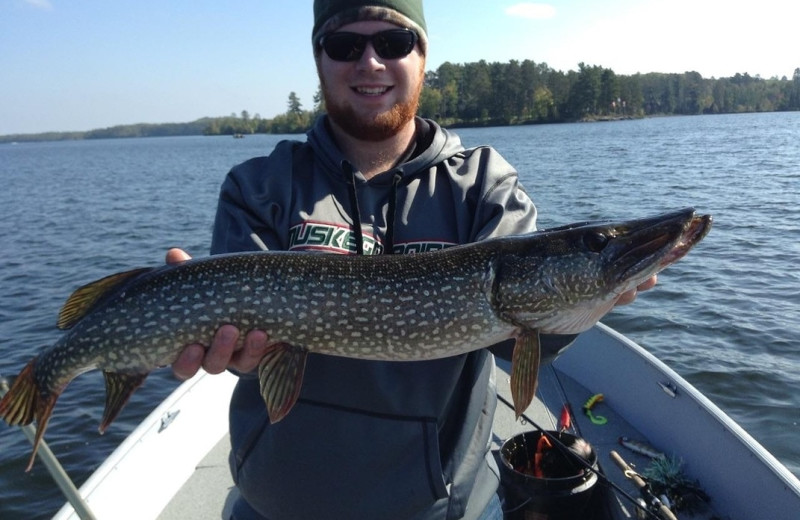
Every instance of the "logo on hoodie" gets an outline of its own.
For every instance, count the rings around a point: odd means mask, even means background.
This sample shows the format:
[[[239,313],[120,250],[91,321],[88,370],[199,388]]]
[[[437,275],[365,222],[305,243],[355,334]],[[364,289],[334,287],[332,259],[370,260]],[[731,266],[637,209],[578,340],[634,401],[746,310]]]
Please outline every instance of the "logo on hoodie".
[[[341,254],[357,254],[357,249],[354,232],[347,226],[311,221],[307,221],[289,228],[289,250],[300,251],[318,251]],[[447,248],[458,244],[452,242],[437,240],[422,240],[399,243],[395,243],[392,252],[396,254],[412,254],[429,252]],[[384,253],[385,245],[371,234],[363,233],[364,255],[378,255]]]
[[[456,245],[456,243],[439,241],[416,241],[393,245],[393,254],[413,254],[429,252],[440,250]]]
[[[351,229],[345,226],[318,222],[304,222],[289,229],[289,250],[311,250],[342,254],[357,254],[357,248],[354,235]],[[363,233],[364,254],[369,255],[383,254],[384,246],[370,234]]]

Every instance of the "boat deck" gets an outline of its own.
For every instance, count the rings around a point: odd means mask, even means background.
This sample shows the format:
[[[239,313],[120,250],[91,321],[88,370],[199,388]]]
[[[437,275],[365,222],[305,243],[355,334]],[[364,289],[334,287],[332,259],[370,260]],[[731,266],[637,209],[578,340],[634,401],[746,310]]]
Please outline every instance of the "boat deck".
[[[698,501],[693,511],[678,510],[680,520],[706,519],[745,520],[756,518],[795,520],[800,509],[800,481],[746,432],[690,384],[642,348],[609,328],[599,325],[581,335],[569,349],[541,369],[536,399],[519,421],[510,406],[509,363],[498,358],[496,380],[500,400],[496,413],[492,447],[495,456],[505,440],[536,427],[554,431],[565,404],[571,408],[572,433],[588,441],[597,455],[600,477],[594,487],[590,510],[583,515],[584,520],[617,520],[637,518],[635,506],[605,480],[637,499],[640,492],[609,457],[614,449],[639,473],[645,472],[652,460],[618,444],[620,436],[647,443],[681,462],[685,475],[711,497],[710,502]],[[182,385],[154,410],[82,486],[80,492],[97,518],[134,519],[226,519],[237,494],[228,470],[227,410],[230,393],[237,378],[231,374],[214,376],[200,375]],[[591,411],[608,419],[604,424],[594,424],[582,409],[584,402],[601,392],[606,398]],[[78,517],[67,503],[53,520],[72,520]],[[510,496],[505,510],[515,507]]]
[[[497,409],[491,449],[499,459],[499,449],[507,439],[517,434],[535,429],[528,420],[547,430],[556,430],[563,405],[568,404],[576,413],[572,415],[572,433],[588,439],[598,455],[598,463],[603,473],[633,497],[638,497],[639,493],[630,480],[626,479],[610,458],[609,451],[616,450],[631,464],[643,469],[650,463],[650,459],[626,450],[618,444],[618,437],[641,438],[637,430],[607,406],[599,405],[596,412],[608,419],[605,425],[595,425],[581,411],[581,405],[595,393],[555,370],[549,363],[541,370],[537,397],[525,414],[528,419],[517,420],[512,409],[507,403],[511,402],[509,383],[510,363],[498,358],[496,377],[500,401]],[[187,518],[228,520],[231,507],[238,494],[230,475],[227,459],[230,447],[229,439],[226,434],[198,465],[197,469],[159,516],[159,520],[174,520]],[[594,491],[604,496],[599,502],[602,510],[586,514],[586,518],[617,520],[636,518],[634,509],[628,500],[598,481]],[[697,515],[682,515],[680,519],[713,518],[713,513],[707,511]]]
[[[230,448],[230,437],[226,434],[198,465],[196,470],[158,517],[161,520],[175,520],[188,518],[199,519],[229,519],[232,505],[238,496],[238,492],[231,477],[227,459]]]

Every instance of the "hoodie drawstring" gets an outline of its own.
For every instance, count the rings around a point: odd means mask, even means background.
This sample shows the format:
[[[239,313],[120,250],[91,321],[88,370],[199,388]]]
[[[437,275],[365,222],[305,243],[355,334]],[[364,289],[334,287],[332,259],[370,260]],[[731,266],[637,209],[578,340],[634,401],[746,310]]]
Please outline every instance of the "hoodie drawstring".
[[[356,172],[351,163],[345,160],[341,164],[342,169],[348,177],[350,188],[350,197],[353,225],[353,232],[356,245],[356,254],[364,255],[364,243],[363,232],[361,226],[361,212],[357,195]],[[398,171],[394,173],[388,202],[387,227],[384,248],[384,254],[392,254],[394,243],[394,232],[398,191],[399,184],[402,179],[402,173]]]
[[[363,234],[361,226],[361,213],[357,195],[355,170],[349,161],[342,161],[341,165],[346,174],[349,174],[350,194],[353,225],[353,232],[356,244],[356,254],[364,255],[364,245]]]
[[[394,173],[391,191],[389,197],[388,205],[387,224],[385,250],[384,248],[385,254],[393,254],[396,209],[399,183],[402,179],[402,173],[398,171]]]

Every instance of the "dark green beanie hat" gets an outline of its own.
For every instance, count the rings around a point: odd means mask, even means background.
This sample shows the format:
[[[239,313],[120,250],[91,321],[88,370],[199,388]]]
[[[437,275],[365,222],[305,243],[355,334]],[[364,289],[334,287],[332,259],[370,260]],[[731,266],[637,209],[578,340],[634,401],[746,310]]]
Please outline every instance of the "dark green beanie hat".
[[[334,31],[347,24],[359,21],[370,20],[386,21],[415,31],[419,37],[419,45],[423,55],[427,55],[427,30],[421,0],[314,0],[314,26],[312,32],[312,43],[316,54],[320,51],[319,43],[321,36]]]

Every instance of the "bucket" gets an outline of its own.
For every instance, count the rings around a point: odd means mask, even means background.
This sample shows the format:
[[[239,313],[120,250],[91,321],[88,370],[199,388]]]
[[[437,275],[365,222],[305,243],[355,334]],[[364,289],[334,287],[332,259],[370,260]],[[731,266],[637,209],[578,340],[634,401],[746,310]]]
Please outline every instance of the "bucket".
[[[501,463],[500,467],[502,484],[506,494],[506,504],[507,518],[525,520],[576,520],[591,517],[585,513],[598,478],[596,473],[587,469],[555,446],[545,449],[541,458],[542,476],[534,476],[534,459],[540,439],[545,435],[538,431],[530,431],[512,437],[505,442],[500,450]],[[597,456],[593,449],[583,439],[567,433],[557,432],[548,432],[568,447],[583,443],[588,453],[584,458],[592,468],[597,469]]]

